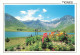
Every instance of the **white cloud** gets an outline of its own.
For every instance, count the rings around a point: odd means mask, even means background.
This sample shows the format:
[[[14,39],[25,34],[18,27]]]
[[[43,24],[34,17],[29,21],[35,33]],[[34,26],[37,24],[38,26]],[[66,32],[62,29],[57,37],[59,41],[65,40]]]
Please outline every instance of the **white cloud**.
[[[44,22],[48,22],[53,21],[60,19],[61,18],[54,18],[50,20],[43,20],[44,18],[41,14],[37,15],[36,16],[36,17],[33,16],[37,13],[36,12],[40,11],[38,9],[34,10],[30,9],[32,10],[23,11],[19,11],[22,13],[20,14],[25,14],[25,15],[21,17],[22,16],[16,16],[15,18],[22,21],[35,20],[40,20]],[[45,9],[42,10],[45,12],[47,12],[47,10]],[[47,16],[47,18],[51,18],[49,17]]]
[[[26,15],[22,17],[19,16],[15,17],[17,19],[23,21],[31,20],[35,20],[39,19],[39,20],[43,19],[42,15],[41,14],[36,17],[33,16],[33,15],[40,10],[37,9],[35,10],[27,10]]]
[[[32,16],[34,14],[38,11],[40,10],[37,9],[35,10],[27,10],[27,14],[28,16]]]
[[[42,17],[41,13],[40,15],[37,16]]]
[[[21,14],[26,14],[26,11],[21,11],[20,10]]]
[[[44,19],[42,17],[38,17],[28,16],[28,15],[24,17],[23,16],[22,21],[33,20],[35,20],[40,19],[38,20]]]
[[[47,12],[47,10],[45,9],[43,9],[43,12]]]

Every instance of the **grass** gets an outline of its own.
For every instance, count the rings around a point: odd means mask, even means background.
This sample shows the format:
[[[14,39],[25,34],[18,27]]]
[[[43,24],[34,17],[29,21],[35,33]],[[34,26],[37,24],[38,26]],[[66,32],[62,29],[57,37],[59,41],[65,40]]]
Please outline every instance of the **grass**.
[[[68,33],[74,33],[75,31],[75,25],[73,24],[61,30],[62,31],[64,31]]]
[[[5,31],[9,31],[18,32],[33,32],[34,30],[34,29],[26,27],[17,27],[13,26],[15,27],[5,27]],[[18,30],[16,29],[22,29],[22,31]]]
[[[23,45],[25,42],[25,38],[27,37],[17,37],[13,38],[9,38],[10,40],[10,42],[5,42],[5,48],[6,48],[19,45]]]
[[[19,27],[13,26],[11,27],[5,27],[5,31],[9,31],[18,32],[34,32],[36,30],[34,29],[30,27],[31,28],[27,27]],[[74,33],[75,31],[74,32],[75,26],[74,24],[71,25],[66,27],[59,30],[63,32],[64,31],[68,33]],[[40,31],[38,32],[49,32],[58,30],[61,26],[59,27],[55,28],[57,29],[54,28],[50,30],[45,31],[47,30],[44,30],[39,29]],[[24,29],[22,31],[18,31],[17,29]]]

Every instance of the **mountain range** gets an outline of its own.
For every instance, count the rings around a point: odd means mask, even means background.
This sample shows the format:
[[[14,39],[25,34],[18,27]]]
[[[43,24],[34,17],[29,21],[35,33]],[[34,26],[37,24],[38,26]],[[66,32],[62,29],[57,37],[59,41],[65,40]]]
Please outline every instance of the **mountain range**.
[[[52,20],[54,21],[46,22],[38,20],[34,21],[34,20],[29,21],[25,21],[21,22],[23,23],[27,26],[29,27],[36,28],[40,29],[40,28],[44,30],[53,30],[51,29],[55,30],[59,29],[60,30],[66,27],[72,25],[70,24],[74,24],[74,17],[73,17],[69,15],[66,15],[62,17],[63,18]]]
[[[20,21],[13,17],[12,15],[5,13],[5,30],[8,31],[13,31],[11,30],[15,31],[18,31],[20,29],[21,30],[30,31],[34,31],[32,30],[37,29],[45,31],[51,31],[62,30],[75,24],[73,23],[75,22],[74,17],[70,15],[66,15],[60,18],[47,22],[45,22],[40,20],[36,20],[24,21]],[[74,27],[74,26],[73,25],[73,27]]]

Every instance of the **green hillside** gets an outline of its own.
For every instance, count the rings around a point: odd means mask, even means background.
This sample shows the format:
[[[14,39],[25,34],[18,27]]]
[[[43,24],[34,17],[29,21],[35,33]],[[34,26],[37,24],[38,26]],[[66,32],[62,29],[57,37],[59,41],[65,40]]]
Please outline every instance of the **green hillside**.
[[[5,31],[33,31],[35,29],[29,28],[21,22],[20,21],[16,19],[12,16],[6,13],[5,16]]]
[[[61,30],[62,31],[64,31],[68,33],[74,33],[75,31],[75,25],[73,24]]]

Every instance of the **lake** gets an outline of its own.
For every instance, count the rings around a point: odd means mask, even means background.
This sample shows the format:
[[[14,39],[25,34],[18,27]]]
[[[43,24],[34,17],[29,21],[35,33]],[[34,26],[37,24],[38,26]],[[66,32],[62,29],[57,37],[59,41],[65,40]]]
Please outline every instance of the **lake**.
[[[35,36],[35,32],[5,32],[5,37],[30,37],[32,33],[32,36]],[[39,32],[38,31],[38,35],[44,35],[42,34],[45,33],[46,32],[40,32]],[[73,33],[66,33],[69,34],[75,34]],[[50,33],[52,32],[47,32],[46,33],[48,33],[49,36],[49,33]],[[36,32],[36,34],[37,34],[37,33]]]

